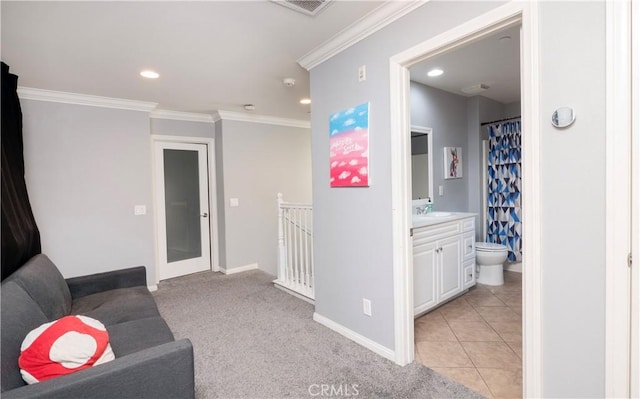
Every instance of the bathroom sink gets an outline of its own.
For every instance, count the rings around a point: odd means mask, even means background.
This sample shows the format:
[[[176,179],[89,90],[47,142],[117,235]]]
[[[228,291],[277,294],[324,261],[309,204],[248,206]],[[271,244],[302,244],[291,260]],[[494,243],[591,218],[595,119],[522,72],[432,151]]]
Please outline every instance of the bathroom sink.
[[[412,219],[414,223],[432,221],[436,219],[451,216],[454,214],[450,212],[429,212],[431,213],[418,215],[416,214],[412,215]]]
[[[445,217],[450,216],[453,214],[450,212],[431,212],[424,215],[420,215],[428,218],[430,217],[434,217],[436,218],[441,217]]]

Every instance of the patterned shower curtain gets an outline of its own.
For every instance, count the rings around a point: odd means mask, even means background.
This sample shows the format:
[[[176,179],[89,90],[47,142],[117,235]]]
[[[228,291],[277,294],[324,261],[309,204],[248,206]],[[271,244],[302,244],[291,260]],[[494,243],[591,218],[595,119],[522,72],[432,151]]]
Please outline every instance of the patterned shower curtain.
[[[488,191],[487,202],[488,206],[487,219],[487,242],[499,243],[505,245],[509,248],[508,261],[513,262],[520,262],[522,257],[521,246],[522,242],[521,177],[521,120],[516,120],[488,126],[489,138],[488,171]]]

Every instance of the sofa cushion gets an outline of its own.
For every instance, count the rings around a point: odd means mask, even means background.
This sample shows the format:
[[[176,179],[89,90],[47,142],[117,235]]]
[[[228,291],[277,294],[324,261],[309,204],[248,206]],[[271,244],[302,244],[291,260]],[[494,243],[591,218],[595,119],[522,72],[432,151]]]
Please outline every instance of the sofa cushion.
[[[121,323],[106,327],[110,337],[110,342],[116,356],[120,357],[162,344],[174,341],[174,337],[166,323],[161,317],[148,318]]]
[[[39,306],[24,289],[14,282],[5,280],[0,290],[0,300],[1,306],[0,319],[2,327],[0,357],[1,355],[1,372],[0,379],[2,392],[25,385],[19,370],[18,361],[22,341],[31,330],[48,321],[48,319]]]
[[[160,316],[159,312],[154,299],[146,287],[142,286],[124,288],[105,291],[79,298],[73,301],[71,311],[72,314],[83,315],[97,319],[107,326],[138,319]]]
[[[28,294],[40,307],[42,311],[47,317],[48,321],[54,320],[60,318],[69,314],[71,309],[71,295],[67,284],[63,277],[57,268],[46,255],[40,254],[33,257],[4,281],[14,281],[25,290]]]
[[[104,326],[97,320],[84,316],[66,316],[60,319],[44,324],[29,332],[22,343],[19,361],[22,377],[28,384],[32,384],[69,374],[113,360],[115,356],[109,342],[109,335]]]

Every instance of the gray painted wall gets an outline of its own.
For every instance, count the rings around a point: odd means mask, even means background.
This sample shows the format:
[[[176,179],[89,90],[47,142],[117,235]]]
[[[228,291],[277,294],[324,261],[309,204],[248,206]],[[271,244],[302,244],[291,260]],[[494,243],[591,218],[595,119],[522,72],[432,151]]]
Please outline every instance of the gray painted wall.
[[[27,185],[35,217],[41,233],[43,251],[56,263],[65,277],[69,277],[141,265],[147,266],[147,278],[150,285],[155,282],[153,211],[148,113],[141,112],[28,100],[21,100],[24,127],[23,134]],[[147,215],[134,216],[134,205],[147,205]]]
[[[432,127],[433,157],[433,166],[434,210],[458,211],[467,212],[468,208],[468,182],[469,170],[467,156],[468,151],[467,142],[467,98],[415,82],[410,83],[411,125]],[[444,180],[444,146],[462,147],[462,162],[463,178]],[[444,191],[444,195],[440,197],[438,188],[442,184]]]
[[[273,275],[277,274],[276,264],[277,258],[277,192],[283,193],[285,201],[300,203],[311,203],[311,149],[309,129],[243,122],[223,120],[219,143],[222,153],[218,163],[222,163],[220,171],[223,175],[223,184],[222,193],[218,206],[224,209],[224,225],[225,247],[221,264],[222,268],[231,269],[257,263],[262,270]],[[230,198],[238,198],[240,206],[232,208],[228,205]]]
[[[500,3],[454,2],[436,2],[428,3],[378,32],[312,69],[310,77],[312,98],[312,140],[315,276],[317,313],[387,348],[394,349],[394,334],[392,252],[391,233],[392,225],[390,161],[389,82],[389,57],[493,8]],[[370,100],[370,164],[371,184],[370,188],[329,188],[329,114]],[[364,316],[362,309],[362,298],[370,298],[372,305],[372,317]],[[360,83],[357,79],[358,66],[367,65],[367,81]]]
[[[542,341],[544,397],[604,397],[605,301],[605,153],[606,146],[605,99],[605,6],[603,2],[540,2],[541,74],[540,123],[542,234],[541,251],[543,302],[542,315],[543,337]],[[549,121],[554,110],[562,106],[572,106],[577,114],[576,122],[570,128],[561,130],[553,128]]]
[[[306,129],[233,121],[206,123],[150,118],[148,113],[29,100],[23,100],[26,178],[36,220],[41,230],[43,249],[59,266],[63,274],[67,277],[118,269],[135,265],[147,265],[147,277],[150,284],[156,281],[154,245],[153,205],[150,134],[214,138],[216,162],[216,192],[218,203],[219,255],[221,267],[229,269],[255,263],[268,273],[276,275],[277,228],[276,193],[283,192],[287,201],[311,203],[310,130]],[[147,215],[133,216],[134,205],[147,205]],[[229,208],[228,200],[232,196],[240,199],[240,208]]]
[[[541,2],[539,23],[541,75],[540,87],[542,242],[538,249],[542,255],[542,313],[543,397],[604,397],[604,286],[605,108],[605,10],[603,2]],[[311,73],[311,89],[313,97],[312,124],[313,193],[315,213],[316,312],[388,348],[393,348],[393,296],[389,132],[389,57],[496,6],[496,3],[429,2],[417,10],[313,69]],[[328,118],[331,113],[366,101],[371,101],[371,187],[364,189],[330,189],[328,182]],[[556,130],[550,125],[549,118],[554,109],[564,105],[574,106],[580,119],[568,130]],[[362,315],[362,297],[372,299],[372,318]],[[357,83],[357,68],[367,64],[368,81]],[[584,95],[585,82],[589,82],[589,96]],[[588,214],[589,224],[583,223]]]
[[[214,123],[201,122],[185,121],[154,118],[150,118],[151,133],[157,135],[179,136],[190,137],[195,137],[214,138],[215,132]]]
[[[505,105],[505,111],[504,118],[510,118],[514,117],[521,116],[521,101],[516,101]]]

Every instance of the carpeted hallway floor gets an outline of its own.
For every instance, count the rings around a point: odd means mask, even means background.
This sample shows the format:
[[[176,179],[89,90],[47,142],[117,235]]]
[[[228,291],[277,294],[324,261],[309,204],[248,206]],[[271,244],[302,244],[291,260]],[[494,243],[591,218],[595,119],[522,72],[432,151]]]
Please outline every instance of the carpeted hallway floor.
[[[273,277],[259,270],[227,276],[219,273],[205,272],[161,282],[158,290],[154,294],[160,310],[177,338],[189,338],[194,345],[196,394],[198,398],[306,398],[337,397],[382,398],[483,398],[478,394],[421,365],[414,363],[404,367],[400,367],[317,323],[312,320],[313,306],[273,287],[271,281]]]

